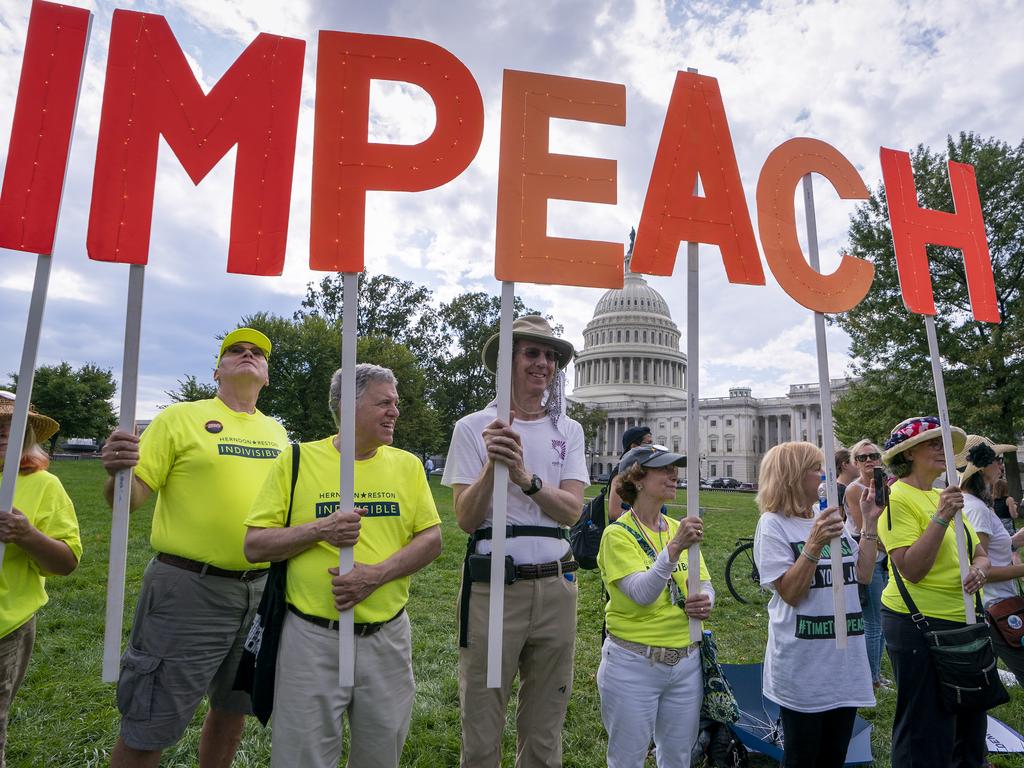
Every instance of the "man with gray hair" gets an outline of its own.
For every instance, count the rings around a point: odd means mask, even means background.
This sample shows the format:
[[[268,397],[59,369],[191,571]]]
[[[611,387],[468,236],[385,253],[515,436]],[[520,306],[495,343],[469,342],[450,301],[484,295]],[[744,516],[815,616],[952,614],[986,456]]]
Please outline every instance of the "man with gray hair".
[[[275,463],[246,521],[245,550],[248,556],[267,561],[288,560],[286,597],[288,609],[280,640],[275,687],[271,765],[275,767],[337,768],[342,750],[343,718],[347,711],[351,734],[349,766],[397,767],[410,724],[414,692],[410,624],[406,609],[411,575],[433,561],[441,551],[440,520],[420,462],[413,454],[391,447],[399,410],[396,378],[388,368],[360,363],[356,368],[355,439],[355,499],[339,504],[339,444],[337,435],[298,446],[300,459],[295,488],[291,487],[292,448],[285,449]],[[338,686],[338,612],[354,608],[355,630],[355,686]],[[354,545],[355,566],[349,574],[337,575],[338,546]],[[339,419],[341,369],[332,378],[328,403],[336,424]]]

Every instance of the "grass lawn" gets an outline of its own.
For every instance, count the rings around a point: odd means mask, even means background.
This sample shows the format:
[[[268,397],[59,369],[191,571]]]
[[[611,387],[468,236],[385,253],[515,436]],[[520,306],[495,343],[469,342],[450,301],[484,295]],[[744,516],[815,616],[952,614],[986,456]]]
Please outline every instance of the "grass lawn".
[[[99,492],[104,475],[98,461],[58,462],[52,467],[74,499],[81,524],[85,556],[73,576],[49,580],[50,603],[40,611],[35,652],[28,674],[11,712],[7,755],[9,766],[77,768],[108,765],[118,721],[113,685],[100,683],[110,513]],[[402,765],[435,768],[457,765],[459,749],[456,598],[465,539],[454,524],[450,492],[439,486],[437,476],[430,480],[443,522],[445,549],[437,561],[414,577],[409,609],[412,621],[414,666],[418,687],[411,730],[403,756]],[[738,604],[727,591],[723,567],[738,537],[752,535],[757,517],[752,495],[707,491],[700,493],[706,520],[705,554],[717,591],[717,606],[710,625],[716,634],[722,662],[739,663],[761,661],[766,640],[767,619],[764,609]],[[565,766],[592,768],[603,764],[606,741],[600,718],[596,674],[600,656],[601,594],[598,573],[581,571],[575,684],[564,733]],[[146,561],[152,556],[148,541],[152,502],[133,515],[129,543],[126,634]],[[860,712],[875,725],[873,744],[877,766],[887,766],[894,694],[882,691],[877,709]],[[266,766],[269,762],[270,734],[250,719],[235,766]],[[196,766],[199,729],[203,712],[198,713],[179,746],[166,752],[163,766]],[[1011,702],[993,713],[1016,728],[1024,728],[1024,692],[1014,687]],[[503,741],[504,764],[511,766],[514,760],[514,704]],[[995,765],[1024,767],[1021,757],[993,757]],[[685,512],[685,491],[680,491],[672,515]],[[751,761],[756,766],[774,765],[764,758]]]

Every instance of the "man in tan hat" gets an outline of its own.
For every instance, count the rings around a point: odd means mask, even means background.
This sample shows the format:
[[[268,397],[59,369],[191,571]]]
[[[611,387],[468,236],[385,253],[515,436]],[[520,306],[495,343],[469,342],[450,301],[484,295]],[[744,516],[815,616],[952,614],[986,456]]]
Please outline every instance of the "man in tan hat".
[[[570,342],[556,337],[544,317],[533,315],[517,319],[513,325],[511,424],[498,419],[495,402],[457,422],[441,483],[452,488],[457,522],[470,535],[459,603],[460,629],[459,673],[462,737],[461,766],[499,766],[507,700],[517,672],[520,678],[517,718],[517,768],[561,765],[561,732],[572,687],[577,592],[576,567],[568,542],[568,529],[581,515],[584,487],[588,482],[582,426],[561,413],[563,370],[575,353]],[[501,689],[489,689],[486,684],[493,476],[497,462],[509,467],[506,563],[496,565],[507,573],[504,600]],[[494,334],[482,348],[483,361],[490,372],[497,370],[498,336]]]
[[[262,593],[267,563],[250,563],[243,554],[246,516],[276,457],[288,443],[283,426],[256,409],[257,397],[268,381],[269,338],[257,330],[242,327],[228,334],[222,343],[214,376],[219,391],[213,399],[173,404],[161,412],[139,438],[119,430],[111,434],[101,452],[103,463],[109,475],[104,491],[109,504],[113,498],[113,477],[119,469],[134,467],[131,507],[136,508],[154,492],[158,494],[150,541],[157,554],[146,569],[127,648],[122,658],[116,698],[121,717],[120,733],[111,758],[112,767],[158,766],[162,750],[178,742],[205,694],[211,702],[198,747],[201,768],[227,768],[233,760],[251,704],[248,695],[232,689],[245,635]]]

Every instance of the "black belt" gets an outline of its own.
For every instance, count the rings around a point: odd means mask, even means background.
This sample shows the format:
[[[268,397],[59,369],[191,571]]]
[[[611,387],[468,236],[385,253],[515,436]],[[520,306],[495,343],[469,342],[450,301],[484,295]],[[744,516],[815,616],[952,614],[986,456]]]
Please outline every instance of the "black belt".
[[[266,575],[270,569],[236,570],[229,570],[191,559],[161,552],[156,555],[156,559],[162,563],[188,571],[198,573],[202,575],[210,575],[238,580],[246,582],[253,581]]]
[[[516,564],[515,569],[515,580],[531,580],[555,576],[576,571],[580,565],[568,553],[565,560],[535,564]],[[473,581],[489,581],[489,574],[486,579],[482,578]]]
[[[471,583],[469,558],[474,552],[477,541],[490,540],[493,534],[493,527],[480,528],[468,537],[466,554],[464,559],[460,601],[460,618],[459,647],[468,648],[469,603],[471,592]],[[552,526],[535,526],[507,525],[506,530],[506,538],[523,537],[539,537],[569,540],[569,529]],[[540,575],[537,570],[526,570],[522,572],[536,575],[520,575],[520,569],[535,569],[553,564],[529,565],[516,565],[515,575],[517,579],[535,579],[557,574],[559,564],[556,560],[554,573]],[[574,560],[561,561],[561,573],[575,571],[578,565]]]
[[[382,622],[360,623],[354,623],[354,635],[358,637],[370,636],[381,630],[383,626],[399,618],[405,611],[404,605],[394,616]],[[298,617],[319,627],[337,631],[339,624],[339,619],[329,619],[304,613],[291,604],[287,604],[288,610]]]

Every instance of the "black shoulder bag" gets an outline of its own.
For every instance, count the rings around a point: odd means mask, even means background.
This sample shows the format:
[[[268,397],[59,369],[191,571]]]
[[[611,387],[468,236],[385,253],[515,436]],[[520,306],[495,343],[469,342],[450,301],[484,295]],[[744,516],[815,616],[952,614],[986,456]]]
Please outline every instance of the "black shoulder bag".
[[[893,561],[890,558],[890,567],[898,589],[911,614],[911,619],[924,636],[932,663],[938,677],[941,701],[946,710],[954,713],[984,711],[1008,702],[1009,696],[998,675],[996,659],[988,625],[983,618],[976,623],[949,630],[929,630],[928,618],[920,613]],[[984,616],[980,599],[976,592],[976,611],[979,618]],[[973,558],[973,542],[966,529],[969,558]]]
[[[269,723],[273,708],[276,662],[281,632],[287,608],[286,593],[287,559],[271,563],[261,600],[247,636],[233,686],[233,690],[241,690],[250,694],[254,714],[265,727]],[[290,527],[292,505],[299,468],[300,454],[299,443],[292,443],[292,456],[291,490],[285,528]]]
[[[598,567],[597,560],[602,535],[607,523],[607,517],[605,513],[606,502],[610,489],[612,477],[597,495],[583,506],[580,518],[571,528],[569,534],[570,543],[574,558],[579,563],[579,567],[586,570],[593,570]]]

